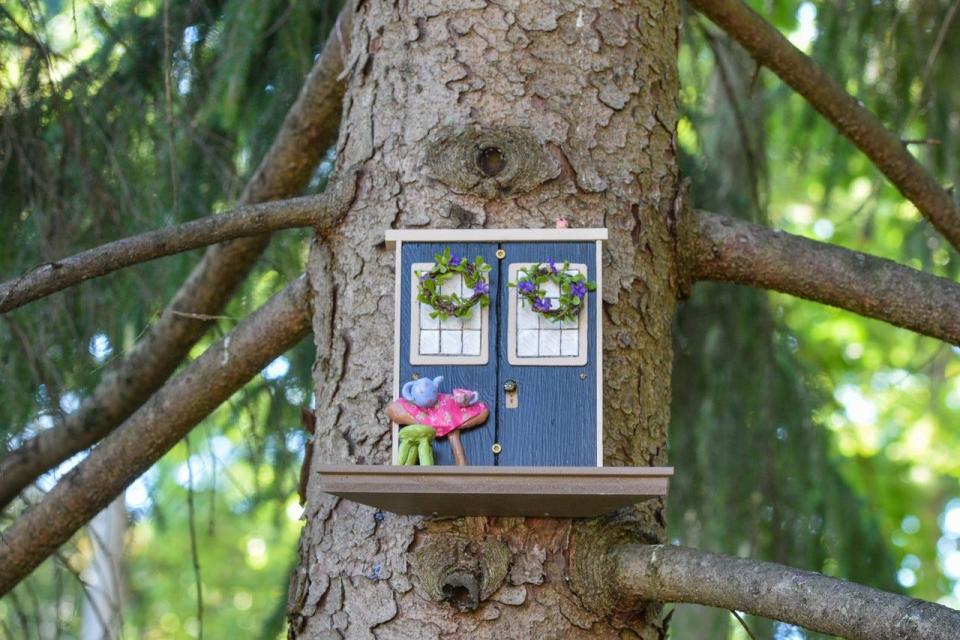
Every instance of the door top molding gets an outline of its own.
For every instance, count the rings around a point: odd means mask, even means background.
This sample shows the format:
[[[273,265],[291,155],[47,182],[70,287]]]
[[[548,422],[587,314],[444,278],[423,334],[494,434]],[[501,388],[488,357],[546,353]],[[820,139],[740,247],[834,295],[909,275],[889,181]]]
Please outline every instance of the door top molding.
[[[388,229],[385,234],[385,239],[388,246],[398,242],[506,242],[511,241],[540,242],[604,241],[608,239],[608,229],[602,228],[548,229],[544,228],[534,229],[434,229]]]

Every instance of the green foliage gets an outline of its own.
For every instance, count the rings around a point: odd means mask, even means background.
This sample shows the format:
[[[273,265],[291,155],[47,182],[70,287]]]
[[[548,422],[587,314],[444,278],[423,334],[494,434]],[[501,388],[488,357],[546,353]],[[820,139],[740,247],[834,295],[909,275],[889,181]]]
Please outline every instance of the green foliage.
[[[587,291],[596,291],[596,282],[586,280],[585,274],[578,272],[571,272],[569,261],[565,261],[559,268],[551,258],[549,264],[538,264],[520,269],[516,282],[509,282],[508,286],[518,288],[518,298],[534,312],[538,313],[554,322],[571,321],[577,318]],[[555,285],[560,294],[556,301],[556,305],[551,305],[547,292],[543,287],[549,283]]]
[[[770,295],[730,286],[700,284],[678,318],[671,461],[680,471],[671,487],[671,537],[697,546],[782,561],[957,606],[959,530],[957,414],[960,409],[960,363],[957,351],[944,344],[846,312],[776,294]],[[756,66],[706,20],[690,15],[681,51],[682,117],[678,137],[697,205],[882,256],[956,280],[957,256],[868,160],[777,78]],[[945,185],[957,183],[958,123],[947,96],[957,90],[960,45],[949,37],[936,44],[951,2],[857,3],[751,3],[904,138],[937,140],[938,144],[910,146]],[[745,638],[729,615],[681,611],[674,619],[676,637]],[[765,630],[763,622],[752,620],[754,631]]]
[[[445,247],[443,253],[434,255],[434,267],[428,272],[416,272],[419,283],[417,300],[431,307],[430,317],[445,320],[450,316],[458,318],[469,318],[475,306],[485,307],[489,306],[489,283],[486,275],[492,269],[479,255],[472,261],[452,253],[449,247]],[[461,276],[465,285],[474,291],[471,295],[465,298],[456,292],[443,293],[442,288],[444,283],[449,281],[455,275]]]
[[[22,0],[0,4],[0,232],[4,236],[0,273],[4,279],[38,264],[113,240],[230,208],[268,147],[323,44],[340,6],[324,0],[291,3],[275,1],[170,0],[165,20],[163,0],[44,2]],[[246,387],[195,432],[193,462],[198,549],[204,593],[204,631],[208,637],[279,637],[284,629],[283,608],[298,535],[297,480],[305,436],[299,424],[299,407],[309,404],[313,350],[306,340]],[[200,256],[199,251],[138,266],[58,294],[4,316],[0,322],[0,437],[10,449],[80,405],[113,361],[132,347],[183,281]],[[128,493],[131,519],[127,542],[129,600],[124,612],[125,637],[193,637],[198,631],[181,447],[167,455]],[[83,594],[75,574],[90,562],[90,540],[83,533],[0,604],[0,636],[23,638],[78,636]],[[303,270],[310,231],[279,233],[210,336],[193,350],[194,357]],[[321,190],[332,167],[330,158],[317,170],[309,189]],[[42,479],[29,501],[48,488],[65,468]],[[20,503],[4,514],[3,527],[25,506]]]

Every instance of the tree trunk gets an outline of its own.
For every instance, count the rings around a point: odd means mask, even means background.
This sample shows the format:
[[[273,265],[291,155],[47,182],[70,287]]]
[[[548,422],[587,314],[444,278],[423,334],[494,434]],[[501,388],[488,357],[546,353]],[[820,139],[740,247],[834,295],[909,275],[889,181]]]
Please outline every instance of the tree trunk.
[[[359,164],[364,170],[354,205],[338,233],[313,245],[308,266],[314,314],[317,436],[312,463],[389,464],[391,436],[385,408],[392,391],[394,256],[383,245],[383,230],[392,227],[551,227],[561,215],[575,227],[609,227],[604,256],[604,448],[606,465],[659,465],[665,463],[672,355],[671,324],[679,288],[674,228],[680,186],[673,138],[676,120],[678,3],[647,0],[620,3],[535,1],[419,0],[399,4],[370,0],[360,3],[354,23],[338,158],[340,168]],[[436,520],[377,513],[371,508],[323,495],[310,478],[299,564],[290,589],[290,637],[409,638],[461,637],[494,638],[663,638],[666,630],[657,610],[650,607],[612,615],[591,613],[589,581],[567,575],[568,561],[577,554],[569,520],[473,518]],[[451,567],[472,562],[485,569],[510,563],[502,586],[484,583],[477,592],[456,588],[456,570],[447,574],[450,597],[461,611],[438,598],[436,548],[448,548]],[[649,542],[663,537],[663,501],[651,501],[602,521],[612,534]],[[479,147],[499,148],[494,167],[476,156]]]

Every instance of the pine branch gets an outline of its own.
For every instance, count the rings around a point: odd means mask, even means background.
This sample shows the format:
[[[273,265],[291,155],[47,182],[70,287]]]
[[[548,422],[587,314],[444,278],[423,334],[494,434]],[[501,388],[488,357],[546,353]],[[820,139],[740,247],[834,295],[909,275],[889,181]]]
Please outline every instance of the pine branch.
[[[960,284],[888,260],[829,244],[812,240],[726,216],[698,211],[682,223],[682,251],[691,277],[696,280],[710,280],[730,282],[774,290],[848,310],[954,344],[960,344]]]
[[[147,400],[168,378],[210,326],[211,321],[200,319],[217,316],[269,243],[269,235],[236,240],[210,248],[163,313],[131,351],[113,366],[80,408],[54,427],[41,433],[0,459],[0,510],[4,507],[25,487],[42,474],[103,438]],[[295,103],[288,113],[272,146],[243,192],[240,204],[263,202],[295,195],[305,186],[318,162],[337,135],[345,86],[340,78],[345,58],[344,33],[349,34],[353,13],[348,5],[340,15],[326,44],[307,78]]]
[[[351,204],[355,193],[357,171],[351,169],[338,181],[330,184],[322,194],[239,207],[233,211],[115,241],[58,261],[39,266],[24,275],[0,284],[0,314],[79,283],[142,262],[230,240],[298,227],[312,227],[318,230],[329,230],[338,223]]]
[[[920,162],[912,156],[896,134],[890,131],[868,110],[810,58],[792,44],[772,26],[740,0],[691,0],[691,5],[704,14],[736,40],[761,64],[769,68],[801,95],[839,131],[865,153],[898,190],[919,209],[956,249],[960,250],[960,207]]]
[[[160,390],[102,442],[43,498],[0,534],[0,597],[10,590],[168,451],[194,427],[277,356],[293,346],[311,330],[307,277],[300,277],[243,321],[227,336],[212,346]]]
[[[814,631],[854,640],[954,640],[960,627],[960,612],[944,606],[777,564],[704,552],[679,546],[630,544],[614,548],[610,562],[613,579],[620,593],[628,598],[680,603],[694,603],[744,612],[801,626]]]

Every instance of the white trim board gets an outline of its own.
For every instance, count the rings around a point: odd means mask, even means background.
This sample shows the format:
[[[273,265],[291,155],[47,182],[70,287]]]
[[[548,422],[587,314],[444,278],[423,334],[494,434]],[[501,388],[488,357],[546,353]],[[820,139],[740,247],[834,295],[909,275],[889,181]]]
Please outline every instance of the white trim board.
[[[599,241],[608,239],[608,230],[604,228],[550,229],[432,229],[388,229],[385,233],[385,239],[388,247],[397,242],[559,242]]]

